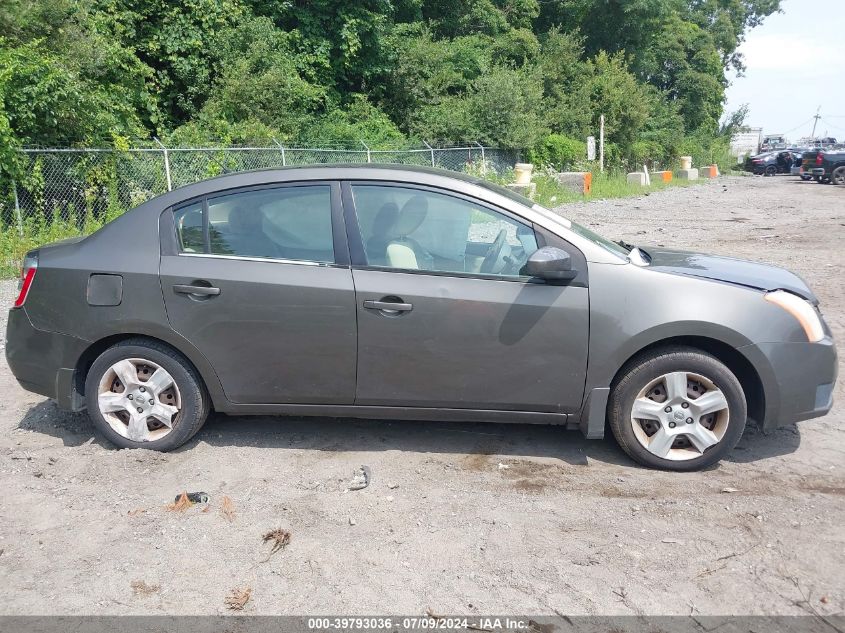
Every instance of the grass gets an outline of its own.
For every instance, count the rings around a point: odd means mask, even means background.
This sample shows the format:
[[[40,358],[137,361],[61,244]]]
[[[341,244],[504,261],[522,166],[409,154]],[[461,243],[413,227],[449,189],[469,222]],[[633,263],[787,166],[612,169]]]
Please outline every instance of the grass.
[[[562,185],[553,177],[545,173],[535,173],[533,180],[537,185],[535,200],[541,205],[551,208],[562,204],[592,200],[631,197],[675,187],[686,187],[694,185],[697,181],[686,181],[674,179],[669,183],[653,178],[650,186],[645,187],[627,182],[627,174],[621,173],[603,173],[593,174],[591,192],[588,196],[574,191]]]
[[[90,217],[81,222],[59,219],[48,221],[42,218],[29,218],[23,221],[22,232],[15,223],[0,227],[0,278],[12,278],[20,275],[20,267],[25,254],[29,251],[40,246],[68,238],[77,237],[91,234],[120,213],[108,213],[101,221]]]

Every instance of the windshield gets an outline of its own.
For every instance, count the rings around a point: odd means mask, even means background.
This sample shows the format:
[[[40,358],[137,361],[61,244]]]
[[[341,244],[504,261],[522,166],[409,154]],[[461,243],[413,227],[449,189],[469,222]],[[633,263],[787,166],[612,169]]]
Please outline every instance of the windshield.
[[[612,241],[575,222],[569,220],[538,204],[533,204],[532,209],[588,240],[601,247],[607,251],[621,258],[626,259],[631,249],[626,249],[619,244]]]
[[[612,241],[607,239],[585,227],[569,220],[558,214],[509,189],[482,179],[461,174],[464,180],[472,182],[530,208],[539,213],[601,247],[607,251],[623,259],[627,259],[631,249],[627,249]]]
[[[572,222],[571,229],[580,236],[586,238],[610,252],[623,258],[628,256],[630,249],[624,248],[617,243],[611,241],[579,224]]]

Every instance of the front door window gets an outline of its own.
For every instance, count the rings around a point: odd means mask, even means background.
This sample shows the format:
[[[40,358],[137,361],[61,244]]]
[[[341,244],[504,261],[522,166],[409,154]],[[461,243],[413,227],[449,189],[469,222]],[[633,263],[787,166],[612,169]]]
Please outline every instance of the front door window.
[[[505,277],[521,277],[528,258],[538,247],[535,234],[531,227],[485,207],[463,199],[425,190],[369,184],[352,186],[357,215],[368,265],[398,270],[409,270],[486,275]]]

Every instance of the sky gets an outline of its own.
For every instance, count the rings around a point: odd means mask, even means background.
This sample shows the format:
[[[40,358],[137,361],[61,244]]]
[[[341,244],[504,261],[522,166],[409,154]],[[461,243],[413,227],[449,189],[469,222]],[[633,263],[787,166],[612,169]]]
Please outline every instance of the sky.
[[[748,126],[762,127],[764,133],[784,133],[790,141],[810,134],[817,108],[822,106],[815,136],[834,136],[840,141],[845,140],[845,0],[783,0],[781,7],[783,12],[769,16],[762,24],[749,32],[739,50],[743,53],[747,69],[742,77],[729,76],[731,84],[727,92],[726,113],[734,111],[744,104],[748,104],[750,109],[746,122]]]

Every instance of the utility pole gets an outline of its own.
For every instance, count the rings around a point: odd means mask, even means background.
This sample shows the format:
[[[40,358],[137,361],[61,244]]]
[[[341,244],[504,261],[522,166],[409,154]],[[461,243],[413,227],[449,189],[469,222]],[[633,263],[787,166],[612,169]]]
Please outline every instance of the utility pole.
[[[816,115],[813,116],[814,122],[811,135],[811,139],[815,140],[815,132],[817,124],[820,118],[820,106],[818,106]]]
[[[600,131],[599,154],[599,160],[600,172],[603,172],[604,168],[604,135],[605,119],[604,114],[600,114]]]

